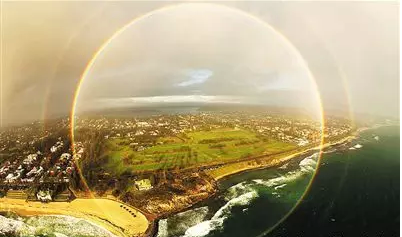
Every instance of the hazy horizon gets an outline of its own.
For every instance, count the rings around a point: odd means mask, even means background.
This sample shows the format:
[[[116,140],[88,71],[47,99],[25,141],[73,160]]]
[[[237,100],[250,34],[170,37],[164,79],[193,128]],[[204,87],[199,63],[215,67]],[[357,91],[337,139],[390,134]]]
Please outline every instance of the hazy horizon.
[[[159,10],[129,27],[111,42],[98,57],[83,83],[77,105],[80,111],[124,107],[138,107],[189,104],[246,104],[302,108],[319,114],[320,109],[317,97],[321,97],[324,108],[328,111],[350,111],[354,114],[371,114],[385,116],[399,117],[399,40],[398,3],[386,2],[246,2],[193,3],[178,4],[173,7],[174,2],[4,2],[2,12],[3,61],[2,84],[2,126],[49,118],[70,113],[74,94],[81,76],[91,58],[104,42],[123,26],[138,17],[164,7],[169,9]],[[311,81],[309,77],[310,70],[316,82]]]

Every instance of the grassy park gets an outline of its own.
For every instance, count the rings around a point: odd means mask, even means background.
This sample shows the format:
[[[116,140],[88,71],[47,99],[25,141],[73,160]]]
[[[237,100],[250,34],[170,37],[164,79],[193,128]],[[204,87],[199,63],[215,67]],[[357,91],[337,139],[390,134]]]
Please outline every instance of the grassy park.
[[[254,157],[260,155],[268,155],[296,148],[294,144],[285,143],[266,137],[261,137],[253,132],[241,129],[217,129],[209,131],[200,131],[184,133],[174,137],[163,137],[158,139],[155,145],[148,147],[141,151],[137,151],[131,146],[129,138],[109,138],[106,144],[108,160],[107,168],[117,174],[120,174],[126,171],[145,171],[169,169],[178,169],[225,163]]]

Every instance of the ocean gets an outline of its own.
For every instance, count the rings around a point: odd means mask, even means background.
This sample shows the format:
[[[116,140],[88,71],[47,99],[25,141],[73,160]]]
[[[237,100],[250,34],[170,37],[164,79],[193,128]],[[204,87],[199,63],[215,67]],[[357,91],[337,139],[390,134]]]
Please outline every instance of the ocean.
[[[13,237],[90,237],[116,237],[112,233],[102,227],[91,222],[83,219],[70,216],[58,215],[45,215],[21,217],[14,214],[9,215],[0,216],[0,236]]]
[[[400,190],[399,183],[399,161],[400,144],[399,127],[383,127],[362,132],[353,142],[329,149],[324,155],[318,168],[318,154],[314,152],[294,159],[281,166],[252,171],[234,175],[219,182],[220,190],[219,194],[199,204],[188,210],[159,221],[157,237],[255,237],[259,236],[272,237],[399,237],[400,214],[399,209]],[[53,236],[58,237],[73,236],[77,237],[90,236],[112,236],[112,234],[102,228],[82,219],[64,216],[40,216],[36,217],[0,216],[0,236]]]
[[[263,236],[270,237],[342,237],[350,236],[357,237],[394,237],[399,236],[400,215],[399,210],[400,189],[399,184],[399,156],[400,146],[399,127],[391,126],[363,131],[353,142],[329,150],[323,155],[319,167],[317,167],[318,154],[312,154],[294,159],[280,167],[270,168],[248,172],[232,176],[220,182],[221,192],[217,196],[199,204],[192,209],[159,221],[157,237],[171,237],[175,236],[194,237],[216,237],[220,236],[243,237]]]

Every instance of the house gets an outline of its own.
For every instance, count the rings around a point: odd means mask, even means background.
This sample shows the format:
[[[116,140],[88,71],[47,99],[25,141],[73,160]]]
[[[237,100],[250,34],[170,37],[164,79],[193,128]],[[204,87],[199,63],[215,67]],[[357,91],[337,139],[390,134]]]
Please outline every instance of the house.
[[[136,181],[135,180],[135,184],[140,191],[147,190],[151,189],[152,187],[150,179],[144,179]]]
[[[51,192],[50,190],[39,190],[36,195],[37,199],[38,200],[42,202],[47,202],[52,201]]]
[[[69,153],[64,153],[60,156],[60,160],[65,161],[63,160],[68,160],[66,161],[70,160],[71,156]]]
[[[145,147],[143,146],[139,146],[137,149],[138,152],[146,150],[145,149]]]
[[[308,144],[310,143],[307,141],[307,140],[299,139],[298,146],[304,146]]]
[[[23,164],[32,164],[33,162],[37,160],[38,154],[31,154],[29,155],[28,155],[26,159],[23,160]]]

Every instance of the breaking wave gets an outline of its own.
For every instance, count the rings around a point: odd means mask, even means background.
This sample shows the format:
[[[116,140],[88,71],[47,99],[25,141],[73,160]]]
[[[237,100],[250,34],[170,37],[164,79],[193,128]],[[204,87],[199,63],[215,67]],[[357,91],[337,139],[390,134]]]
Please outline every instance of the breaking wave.
[[[269,191],[274,197],[279,198],[282,196],[282,192],[286,189],[288,184],[295,181],[306,174],[310,175],[314,173],[317,165],[319,154],[317,153],[305,158],[299,162],[298,166],[282,175],[268,179],[257,179],[247,180],[236,184],[228,188],[223,195],[224,205],[220,207],[217,211],[213,212],[208,215],[208,207],[203,207],[180,213],[168,219],[161,220],[159,223],[158,237],[169,237],[173,236],[192,237],[202,237],[207,236],[213,231],[220,231],[224,226],[225,220],[231,217],[232,213],[234,207],[243,207],[243,211],[247,211],[252,201],[260,196],[259,192],[262,188]],[[183,221],[181,225],[176,224],[176,228],[171,228],[171,222]]]
[[[319,155],[320,154],[316,153],[312,155],[303,159],[303,160],[299,162],[299,169],[298,169],[294,171],[290,171],[283,175],[278,177],[267,180],[260,179],[256,179],[252,180],[254,183],[265,186],[270,188],[273,187],[275,191],[276,190],[280,189],[286,186],[287,184],[296,180],[305,174],[311,174],[315,172],[317,164],[317,160]]]
[[[61,237],[68,236],[72,237],[85,236],[113,237],[116,236],[104,228],[86,220],[69,216],[57,215],[42,215],[44,216],[21,217],[11,218],[0,216],[0,236],[52,236]]]
[[[200,237],[205,236],[213,230],[221,228],[224,222],[224,220],[230,216],[232,208],[235,206],[244,206],[248,204],[255,198],[259,195],[256,191],[252,191],[243,194],[237,197],[230,200],[215,213],[213,217],[209,220],[204,221],[189,228],[185,233],[184,237]]]
[[[158,232],[157,237],[167,237],[169,236],[167,219],[163,219],[158,222]]]
[[[158,233],[157,237],[179,236],[183,234],[186,230],[195,225],[205,220],[207,213],[208,215],[209,208],[206,206],[202,207],[193,209],[179,213],[168,219],[164,219],[159,221],[158,226]]]
[[[189,228],[185,233],[184,237],[202,237],[208,235],[211,231],[212,230],[218,229],[222,227],[223,223],[224,220],[221,218],[219,219],[213,219],[202,222],[196,225]]]

